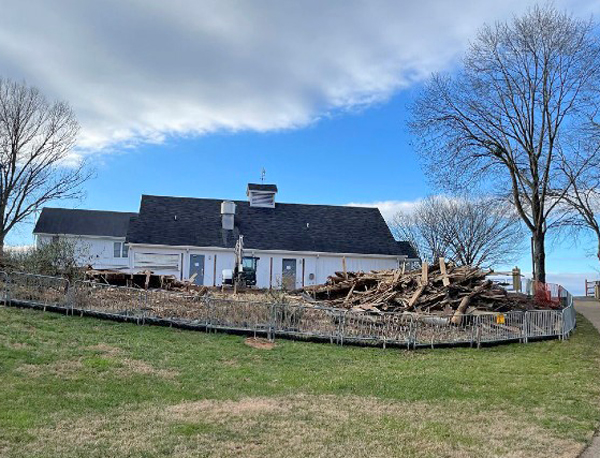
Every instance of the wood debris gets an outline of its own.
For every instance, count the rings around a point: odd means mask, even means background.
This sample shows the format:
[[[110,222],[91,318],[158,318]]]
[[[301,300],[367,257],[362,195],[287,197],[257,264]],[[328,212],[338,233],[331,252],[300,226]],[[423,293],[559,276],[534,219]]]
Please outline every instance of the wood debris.
[[[509,294],[505,289],[485,277],[492,272],[472,267],[458,267],[441,259],[439,263],[431,265],[424,263],[422,268],[405,272],[401,269],[364,272],[336,272],[335,276],[330,276],[325,284],[307,287],[300,291],[305,296],[309,295],[316,302],[339,308],[386,312],[409,312],[445,314],[452,315],[455,322],[460,322],[460,315],[468,313],[489,312],[507,312],[513,310],[526,310],[538,308],[532,298],[519,294]]]
[[[201,286],[194,284],[195,275],[189,280],[180,280],[172,275],[159,275],[149,270],[132,273],[109,269],[94,269],[90,267],[85,271],[85,279],[96,282],[118,286],[124,286],[135,287],[145,289],[160,289],[169,291],[188,292],[193,292],[199,294],[205,294],[209,289],[205,286]]]

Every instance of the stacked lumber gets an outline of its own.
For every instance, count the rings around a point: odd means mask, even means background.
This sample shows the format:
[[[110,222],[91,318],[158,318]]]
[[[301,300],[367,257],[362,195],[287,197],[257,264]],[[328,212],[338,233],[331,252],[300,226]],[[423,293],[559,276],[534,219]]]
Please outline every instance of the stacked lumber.
[[[485,312],[506,312],[512,310],[524,310],[536,308],[532,299],[524,295],[513,294],[509,295],[506,290],[485,277],[492,272],[472,267],[460,267],[441,262],[430,266],[425,262],[422,268],[405,272],[401,269],[361,272],[336,272],[334,276],[330,276],[325,284],[308,287],[303,290],[304,296],[309,296],[314,301],[321,302],[334,307],[369,311],[459,314]]]

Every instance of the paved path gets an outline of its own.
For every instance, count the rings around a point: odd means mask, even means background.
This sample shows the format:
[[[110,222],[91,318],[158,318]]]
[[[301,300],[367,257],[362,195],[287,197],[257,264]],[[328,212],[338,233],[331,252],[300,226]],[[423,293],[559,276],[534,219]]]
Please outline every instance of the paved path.
[[[577,298],[575,301],[575,310],[585,316],[598,330],[600,333],[600,303],[599,301],[586,298]],[[600,434],[597,432],[594,436],[590,445],[580,456],[579,458],[596,458],[600,457]]]

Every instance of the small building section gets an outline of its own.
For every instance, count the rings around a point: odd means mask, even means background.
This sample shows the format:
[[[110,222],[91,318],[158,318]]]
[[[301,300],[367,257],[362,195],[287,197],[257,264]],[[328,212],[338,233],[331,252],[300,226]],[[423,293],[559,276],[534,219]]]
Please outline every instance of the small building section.
[[[134,213],[73,209],[54,208],[44,208],[33,230],[36,246],[62,238],[73,242],[80,265],[89,264],[96,268],[106,269],[129,270],[129,259],[128,246],[125,242],[131,218],[138,215]]]
[[[225,201],[218,199],[208,199],[142,195],[139,213],[88,212],[113,218],[123,214],[121,222],[128,227],[119,226],[119,231],[92,234],[102,240],[105,254],[108,248],[115,248],[107,242],[125,242],[127,259],[118,259],[120,268],[126,266],[132,272],[150,270],[159,275],[172,275],[183,280],[193,278],[196,285],[219,286],[223,283],[223,271],[232,270],[236,264],[235,246],[240,241],[244,241],[242,263],[256,265],[256,287],[293,289],[322,282],[337,271],[364,271],[395,268],[402,263],[418,261],[409,243],[395,241],[378,208],[276,203],[277,185],[252,183],[247,186],[248,201]],[[35,231],[38,239],[59,234],[72,234],[75,223],[70,224],[68,231],[58,221],[51,224],[43,220],[47,218],[66,219],[85,218],[76,210],[44,209]],[[96,268],[110,268],[108,263],[92,256],[91,263]],[[81,229],[79,236],[89,242],[93,231]],[[116,258],[111,257],[114,267]]]

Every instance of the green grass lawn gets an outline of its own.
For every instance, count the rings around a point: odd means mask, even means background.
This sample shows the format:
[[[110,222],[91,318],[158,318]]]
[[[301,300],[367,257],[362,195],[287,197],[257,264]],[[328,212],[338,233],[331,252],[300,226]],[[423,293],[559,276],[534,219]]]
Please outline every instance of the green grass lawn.
[[[278,340],[273,350],[257,349],[244,344],[244,337],[141,326],[0,307],[0,457],[230,457],[393,457],[575,457],[592,434],[600,418],[600,337],[583,316],[571,341],[551,341],[476,349],[462,348],[413,351],[352,347]]]

